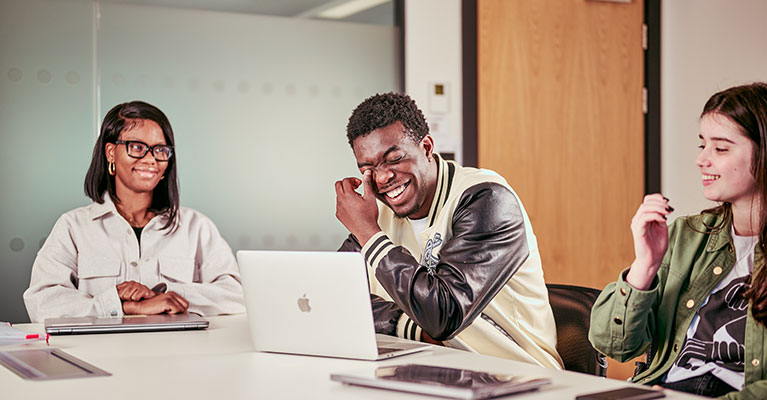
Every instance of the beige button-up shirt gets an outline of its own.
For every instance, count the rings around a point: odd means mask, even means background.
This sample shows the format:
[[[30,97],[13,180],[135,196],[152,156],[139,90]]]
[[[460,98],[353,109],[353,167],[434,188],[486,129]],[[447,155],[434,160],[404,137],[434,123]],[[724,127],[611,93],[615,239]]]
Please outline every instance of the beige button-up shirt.
[[[119,316],[123,314],[121,301],[117,295],[116,285],[125,281],[137,281],[151,288],[159,283],[166,283],[168,291],[176,292],[189,301],[189,311],[205,315],[241,313],[245,311],[242,289],[237,265],[231,250],[211,220],[195,210],[181,207],[177,213],[178,226],[162,230],[167,220],[166,215],[158,215],[147,224],[141,233],[140,245],[132,228],[117,211],[109,196],[105,195],[104,204],[96,203],[67,212],[59,218],[38,254],[33,265],[30,286],[23,295],[28,313],[32,322],[41,322],[46,318],[69,316]]]

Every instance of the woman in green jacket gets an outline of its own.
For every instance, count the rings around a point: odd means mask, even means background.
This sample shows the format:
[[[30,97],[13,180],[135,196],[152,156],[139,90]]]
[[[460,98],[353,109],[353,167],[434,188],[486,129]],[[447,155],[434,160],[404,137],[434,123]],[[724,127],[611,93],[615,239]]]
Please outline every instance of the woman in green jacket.
[[[721,204],[698,215],[680,218],[668,227],[666,217],[673,210],[668,199],[659,194],[646,195],[631,222],[636,257],[629,268],[621,272],[618,281],[608,285],[596,301],[591,316],[590,340],[596,349],[617,360],[628,361],[651,349],[647,367],[632,378],[636,382],[713,397],[720,396],[729,399],[767,399],[767,357],[765,353],[767,313],[767,270],[764,257],[767,238],[767,83],[756,83],[728,89],[713,95],[705,105],[700,121],[700,152],[695,162],[701,172],[704,196]]]

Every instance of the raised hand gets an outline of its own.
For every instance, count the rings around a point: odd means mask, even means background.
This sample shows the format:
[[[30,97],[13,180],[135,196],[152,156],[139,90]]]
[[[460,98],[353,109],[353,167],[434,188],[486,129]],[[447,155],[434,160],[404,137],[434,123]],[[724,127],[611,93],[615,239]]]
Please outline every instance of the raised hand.
[[[626,277],[627,282],[632,286],[641,290],[646,290],[651,285],[668,247],[668,232],[667,217],[674,209],[668,205],[668,199],[659,194],[652,194],[644,197],[643,202],[638,209],[631,222],[631,228],[634,242],[635,258]]]
[[[378,224],[378,208],[372,182],[372,171],[364,171],[362,180],[353,177],[344,179],[335,183],[335,188],[337,197],[336,208],[336,217],[358,240],[363,245],[374,235],[381,230]],[[354,190],[363,184],[363,194],[361,195]]]

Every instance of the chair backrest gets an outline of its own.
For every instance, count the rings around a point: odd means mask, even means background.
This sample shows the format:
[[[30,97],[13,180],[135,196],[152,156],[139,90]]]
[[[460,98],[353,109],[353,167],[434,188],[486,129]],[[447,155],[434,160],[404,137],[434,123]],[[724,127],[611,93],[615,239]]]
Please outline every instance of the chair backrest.
[[[606,376],[607,365],[605,356],[594,349],[588,339],[591,309],[601,291],[596,289],[570,285],[547,284],[550,302],[556,323],[557,337],[557,350],[562,358],[566,370],[580,372],[600,376]]]

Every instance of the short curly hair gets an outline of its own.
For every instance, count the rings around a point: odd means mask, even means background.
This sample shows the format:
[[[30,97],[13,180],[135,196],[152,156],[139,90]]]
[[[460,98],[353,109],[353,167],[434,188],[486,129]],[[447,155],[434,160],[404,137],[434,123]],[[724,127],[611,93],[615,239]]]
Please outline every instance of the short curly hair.
[[[349,119],[347,126],[347,136],[349,144],[353,147],[353,143],[357,138],[368,134],[377,129],[385,127],[397,121],[402,124],[411,138],[418,144],[429,133],[429,129],[425,117],[414,101],[408,95],[390,92],[382,94],[377,94],[368,98],[356,107]]]

